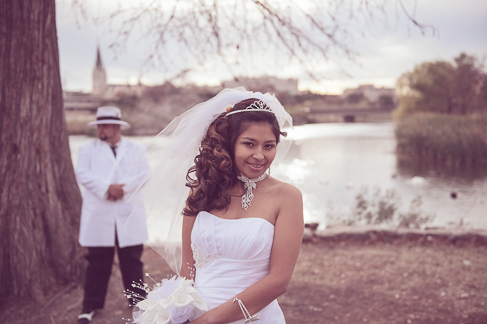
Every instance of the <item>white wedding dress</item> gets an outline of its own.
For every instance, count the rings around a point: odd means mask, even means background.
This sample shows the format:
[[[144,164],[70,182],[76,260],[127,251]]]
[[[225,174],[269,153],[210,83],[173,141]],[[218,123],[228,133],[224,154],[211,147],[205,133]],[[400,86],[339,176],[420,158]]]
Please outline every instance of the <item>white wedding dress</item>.
[[[274,225],[262,218],[224,219],[203,211],[197,215],[192,231],[191,236],[193,254],[196,264],[195,286],[206,302],[210,310],[231,299],[239,293],[266,276],[269,272],[269,262],[274,236]],[[255,323],[269,324],[285,324],[284,316],[276,300],[257,313],[261,320]],[[229,324],[242,323],[243,319]]]

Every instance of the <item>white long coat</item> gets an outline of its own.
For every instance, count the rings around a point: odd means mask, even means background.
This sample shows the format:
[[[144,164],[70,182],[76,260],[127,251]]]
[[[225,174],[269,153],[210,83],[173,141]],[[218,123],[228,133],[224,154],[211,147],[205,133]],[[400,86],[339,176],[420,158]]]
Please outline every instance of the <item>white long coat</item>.
[[[89,142],[81,146],[79,150],[79,156],[76,169],[76,175],[79,183],[85,187],[83,198],[79,242],[82,246],[93,247],[109,247],[115,245],[115,230],[117,234],[119,246],[124,247],[141,244],[148,239],[145,221],[145,212],[143,204],[134,205],[128,202],[131,193],[135,191],[149,170],[149,166],[145,148],[141,145],[125,139],[122,137],[115,157],[108,143],[98,139]],[[124,189],[126,193],[124,198],[114,201],[107,200],[107,189],[112,184],[125,184]],[[134,217],[140,218],[135,222],[141,226],[135,233],[125,234],[124,225],[134,208]]]

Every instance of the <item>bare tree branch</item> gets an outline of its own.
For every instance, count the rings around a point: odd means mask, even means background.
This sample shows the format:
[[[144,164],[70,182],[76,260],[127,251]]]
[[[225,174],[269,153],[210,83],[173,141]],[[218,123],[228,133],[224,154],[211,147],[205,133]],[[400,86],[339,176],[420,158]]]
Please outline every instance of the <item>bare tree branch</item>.
[[[363,25],[372,25],[383,18],[387,19],[387,9],[390,4],[398,4],[403,14],[424,35],[429,28],[435,33],[434,27],[422,24],[415,19],[416,3],[410,14],[402,0],[330,0],[326,1],[312,0],[229,0],[225,1],[213,0],[151,0],[121,5],[111,13],[92,18],[97,23],[119,24],[119,29],[115,32],[116,36],[111,48],[117,53],[123,49],[129,38],[135,36],[137,29],[149,45],[145,65],[162,67],[164,71],[170,75],[175,76],[180,72],[203,66],[212,60],[220,60],[227,71],[234,70],[243,62],[249,61],[256,67],[263,64],[267,67],[274,65],[274,70],[280,70],[285,60],[297,62],[312,79],[324,78],[317,67],[322,66],[324,62],[332,62],[337,57],[346,57],[353,62],[359,54],[353,46],[354,35],[366,33]],[[89,17],[86,3],[90,0],[71,0],[83,19]],[[272,61],[270,52],[277,58]]]
[[[403,12],[408,18],[412,23],[420,29],[422,34],[425,35],[427,30],[431,30],[433,35],[437,34],[436,33],[436,28],[433,26],[420,23],[415,19],[415,14],[416,10],[417,0],[414,1],[414,5],[413,14],[410,14],[407,10],[404,5],[403,0],[397,0],[401,7]]]

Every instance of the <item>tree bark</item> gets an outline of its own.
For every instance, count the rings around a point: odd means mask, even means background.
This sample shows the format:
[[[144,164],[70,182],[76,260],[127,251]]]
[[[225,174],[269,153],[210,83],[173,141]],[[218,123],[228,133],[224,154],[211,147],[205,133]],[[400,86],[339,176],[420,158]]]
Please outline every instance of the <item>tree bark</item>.
[[[69,149],[68,137],[63,108],[55,14],[55,0],[0,0],[0,180],[0,299],[32,298],[40,302],[50,292],[69,282],[79,280],[81,273],[81,250],[77,242],[81,204],[81,196],[75,177]]]

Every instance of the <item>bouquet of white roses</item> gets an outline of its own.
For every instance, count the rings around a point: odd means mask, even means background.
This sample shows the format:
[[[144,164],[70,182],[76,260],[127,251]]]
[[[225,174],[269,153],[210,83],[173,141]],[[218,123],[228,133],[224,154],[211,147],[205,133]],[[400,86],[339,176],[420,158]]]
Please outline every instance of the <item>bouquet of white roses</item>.
[[[204,300],[198,292],[193,286],[193,280],[187,279],[183,277],[174,276],[169,279],[163,279],[160,283],[156,283],[152,289],[146,284],[135,286],[146,291],[147,296],[143,297],[132,292],[126,292],[127,298],[135,298],[141,300],[134,306],[133,317],[133,323],[142,324],[181,324],[198,317],[204,312],[208,310],[207,306]]]

